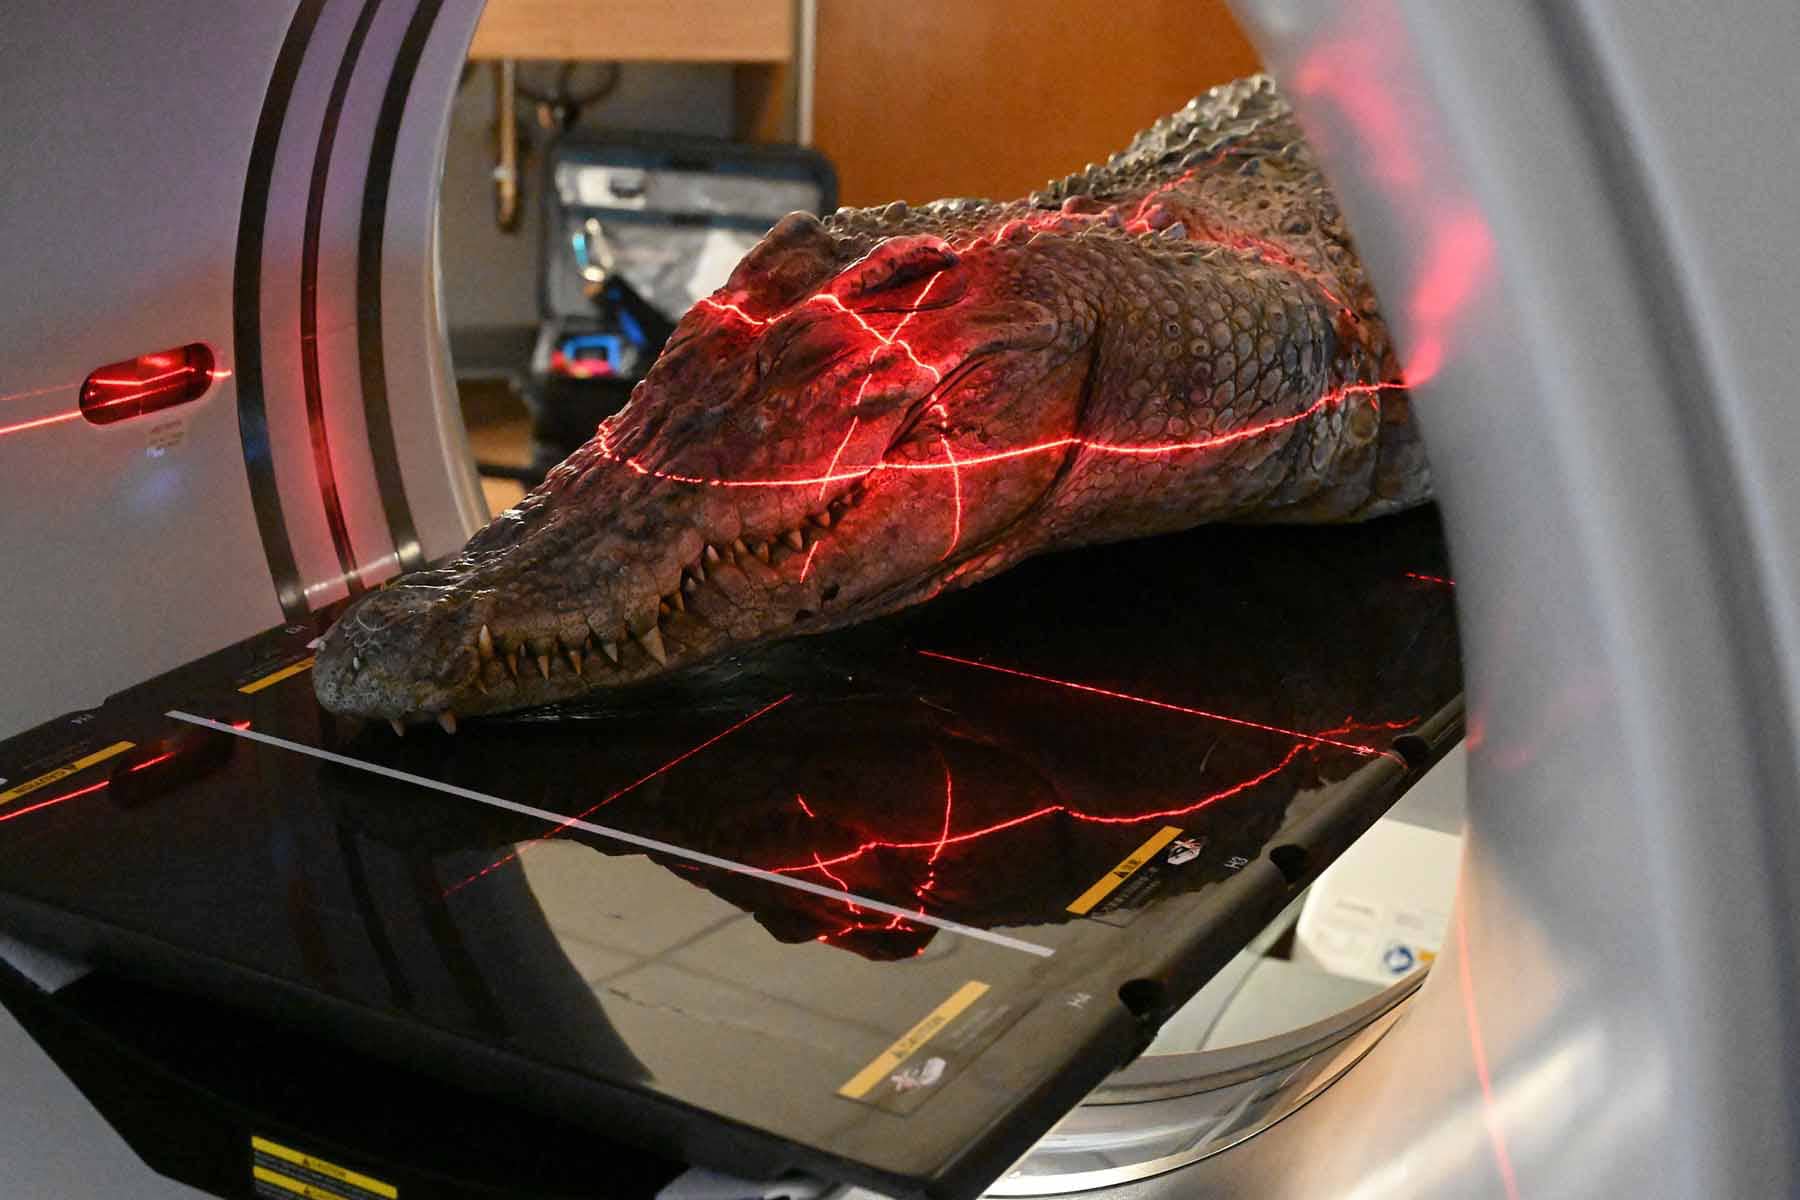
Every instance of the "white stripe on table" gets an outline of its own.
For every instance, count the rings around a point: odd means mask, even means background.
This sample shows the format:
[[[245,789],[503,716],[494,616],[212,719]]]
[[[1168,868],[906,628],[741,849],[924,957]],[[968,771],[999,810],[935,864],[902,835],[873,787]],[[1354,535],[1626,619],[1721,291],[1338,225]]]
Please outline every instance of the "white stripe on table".
[[[772,883],[776,885],[850,903],[907,920],[1040,957],[1050,957],[1056,952],[1050,947],[922,913],[856,894],[776,873],[615,828],[568,817],[558,813],[300,743],[172,709],[166,715],[174,719],[271,746],[282,748],[326,761],[471,800],[644,849]]]

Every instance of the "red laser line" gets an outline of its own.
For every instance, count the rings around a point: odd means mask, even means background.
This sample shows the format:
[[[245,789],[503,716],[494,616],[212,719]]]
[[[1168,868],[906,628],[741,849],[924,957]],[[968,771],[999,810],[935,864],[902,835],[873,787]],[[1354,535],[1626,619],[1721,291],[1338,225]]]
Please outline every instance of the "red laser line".
[[[776,873],[793,873],[809,869],[813,866],[837,865],[854,860],[875,849],[906,850],[926,849],[938,845],[937,838],[917,841],[875,840],[861,843],[854,849],[825,860],[821,863],[769,868]],[[1036,820],[1066,812],[1073,817],[1078,815],[1062,804],[1045,806],[1027,813],[978,829],[942,838],[942,844],[948,846],[981,839]]]
[[[839,876],[832,872],[826,864],[819,859],[819,855],[815,852],[813,856],[814,866],[834,882],[840,891],[851,892],[849,885]],[[851,913],[861,913],[861,908],[852,901],[843,900]]]
[[[890,340],[898,339],[905,327],[921,311],[926,298],[938,280],[944,274],[944,270],[939,270],[928,278],[913,301],[911,308],[896,324],[889,336]]]
[[[947,560],[960,543],[963,505],[960,472],[946,432],[940,434],[940,441],[951,470],[953,510],[953,526],[951,539],[939,561]],[[899,343],[914,361],[924,367],[909,344],[899,338],[906,325],[917,315],[926,297],[943,272],[939,271],[927,280],[914,300],[912,309],[897,322],[888,339],[889,344]],[[950,416],[940,398],[934,407],[947,424]],[[934,384],[941,385],[943,376],[936,368],[926,368],[933,376]],[[835,469],[835,460],[828,469],[828,473]],[[821,496],[827,485],[821,484]],[[806,577],[803,567],[802,580]]]
[[[1226,799],[1233,797],[1261,784],[1281,773],[1307,749],[1303,744],[1294,744],[1275,765],[1266,770],[1192,803],[1159,811],[1145,812],[1123,817],[1101,816],[1074,811],[1069,812],[1074,819],[1097,824],[1128,825],[1189,815]]]
[[[959,464],[952,450],[947,434],[940,434],[940,442],[951,472],[953,511],[953,527],[950,542],[939,561],[947,560],[960,543],[962,531],[963,497],[960,476]],[[948,415],[939,403],[938,408],[947,419]]]
[[[949,819],[947,811],[944,831],[935,843],[929,840],[909,842],[879,840],[860,844],[856,849],[823,861],[814,853],[814,864],[821,868],[854,860],[874,849],[914,850],[932,847],[934,860],[945,846],[980,839],[1035,820],[1061,813],[1088,823],[1126,825],[1186,816],[1257,786],[1284,771],[1307,747],[1304,742],[1296,742],[1278,762],[1266,770],[1188,804],[1170,809],[1118,817],[1100,816],[1079,811],[1064,805],[1052,805],[979,829],[952,836],[948,834]],[[1378,724],[1357,723],[1352,719],[1335,728],[1323,731],[1325,735],[1345,733],[1355,728],[1402,728],[1416,724],[1416,719]],[[810,869],[809,863],[772,870],[783,873],[795,873]],[[946,804],[950,798],[950,772],[946,761]]]
[[[73,391],[79,388],[80,382],[75,382],[24,390],[0,395],[0,403],[46,395],[65,390]]]
[[[959,543],[962,511],[960,475],[962,466],[977,466],[1078,446],[1097,453],[1137,456],[1158,456],[1180,452],[1219,448],[1290,427],[1356,394],[1374,395],[1399,383],[1352,383],[1327,391],[1303,411],[1222,434],[1186,442],[1139,445],[1108,443],[1072,436],[959,460],[949,447],[947,433],[940,437],[946,453],[943,462],[911,463],[884,461],[850,472],[838,473],[837,466],[855,428],[854,421],[823,475],[792,479],[721,479],[657,470],[612,450],[601,433],[601,452],[642,475],[701,486],[742,487],[772,487],[819,486],[821,498],[831,483],[860,479],[877,470],[951,471],[957,510],[951,550]],[[885,336],[834,293],[819,291],[800,304],[823,303],[845,314],[883,347],[898,347],[939,385],[943,383],[942,371],[926,363],[900,335],[944,271],[939,271],[926,280],[908,313]],[[1235,250],[1260,252],[1304,274],[1304,266],[1284,246],[1244,234],[1233,243],[1219,242]],[[738,305],[707,297],[696,303],[714,311],[731,314],[759,329],[780,318],[755,318]],[[1196,166],[1173,184],[1150,194],[1139,202],[1137,220],[1160,192],[1177,186],[1202,169]],[[1321,281],[1308,278],[1335,303],[1342,304]],[[987,235],[995,239],[1018,222],[1014,221]],[[1067,220],[1069,214],[1046,215],[1045,221]],[[872,376],[865,376],[857,397],[859,402]],[[964,248],[965,252],[983,239],[979,235]],[[941,399],[935,407],[947,417]]]
[[[0,437],[63,422],[79,419],[83,415],[77,410],[61,414],[36,419],[0,427]]]
[[[200,374],[188,367],[181,367],[143,380],[91,377],[87,382],[113,387],[136,387],[140,389],[124,395],[116,396],[86,406],[86,412],[141,401],[174,390]],[[214,370],[204,372],[209,384],[231,377],[230,370]]]
[[[878,840],[862,843],[854,849],[827,860],[813,852],[813,863],[771,868],[778,873],[799,873],[816,868],[833,880],[843,890],[849,891],[842,878],[829,870],[830,866],[854,862],[873,849],[918,850],[931,846],[933,863],[946,845],[977,840],[1044,817],[1065,813],[1073,819],[1102,824],[1137,824],[1186,816],[1259,785],[1285,770],[1308,747],[1298,741],[1270,768],[1191,803],[1176,808],[1121,817],[1096,816],[1060,805],[1048,806],[984,828],[950,837],[948,810],[943,831],[935,842],[929,840],[910,842]],[[876,927],[857,922],[816,939],[827,943],[848,933],[869,930]],[[935,864],[924,883],[914,890],[925,913],[926,892],[935,885]],[[945,761],[947,807],[951,800],[952,778]],[[898,917],[884,929],[902,929],[906,927]],[[1350,722],[1327,733],[1346,732],[1355,723]],[[1415,722],[1400,722],[1396,726]]]
[[[36,811],[53,806],[102,789],[109,785],[110,779],[104,779],[81,789],[31,805],[0,816],[0,824]]]
[[[138,402],[175,389],[165,385],[154,388],[146,389],[117,396],[89,404],[84,411],[91,412]]]
[[[796,793],[796,801],[801,810],[810,818],[816,819],[816,814],[808,805],[803,794]]]
[[[0,823],[88,794],[98,791],[109,786],[112,779],[106,778],[73,792],[0,815]],[[175,757],[178,751],[168,751],[158,756],[133,765],[127,769],[127,773],[135,773]],[[233,722],[234,728],[247,729],[251,726],[251,721]]]
[[[845,449],[849,444],[858,426],[859,418],[853,411],[851,421],[827,468],[827,476],[834,472]],[[804,563],[800,577],[801,583],[806,580],[820,544],[816,542],[809,550]],[[852,405],[859,405],[873,375],[868,373],[864,378]],[[822,502],[829,487],[829,482],[819,484],[819,498]],[[873,353],[871,359],[871,368],[873,364]]]
[[[836,471],[837,465],[845,449],[848,445],[857,427],[859,419],[854,413],[847,431],[831,459],[826,472],[828,479],[820,484],[819,499],[823,499],[829,486],[830,481],[829,477]],[[867,386],[869,378],[865,377],[862,387],[858,392],[857,402],[860,402],[863,392]]]
[[[1189,234],[1188,240],[1218,246],[1241,253],[1254,253],[1292,272],[1314,286],[1331,304],[1354,318],[1355,314],[1322,277],[1285,245],[1249,234],[1238,233],[1227,237],[1196,230]],[[1227,157],[1245,153],[1244,148],[1233,146],[1222,149],[1168,183],[1160,185],[1139,199],[1131,216],[1122,223],[1125,232],[1141,236],[1155,233],[1149,222],[1149,210]],[[1053,227],[1060,223],[1073,221],[1079,223],[1106,220],[1107,212],[1092,214],[1052,214],[1042,221],[1042,227]],[[993,237],[997,243],[1005,232],[1005,227]],[[978,238],[971,242],[969,249],[980,242]]]
[[[1105,816],[1084,812],[1062,804],[1051,805],[974,830],[942,837],[941,845],[955,845],[977,840],[1046,817],[1064,813],[1072,819],[1094,824],[1128,825],[1189,815],[1259,785],[1283,771],[1307,748],[1297,743],[1272,767],[1193,802],[1168,809],[1121,816]],[[898,841],[879,840],[863,843],[853,850],[832,858],[823,860],[823,864],[838,865],[876,849],[911,850],[940,847],[940,841],[926,840]],[[808,866],[804,864],[793,867],[770,869],[787,873],[807,870]]]
[[[1395,731],[1412,728],[1419,724],[1419,718],[1415,717],[1385,722],[1361,722],[1347,716],[1343,724],[1323,732],[1331,734],[1341,734],[1383,731]]]
[[[83,411],[89,413],[123,405],[138,403],[179,390],[182,385],[177,382],[145,388],[122,395],[113,396],[101,401],[88,404]],[[191,399],[200,398],[196,396]],[[165,407],[176,407],[172,405]]]
[[[1285,770],[1307,747],[1296,743],[1273,767],[1190,803],[1164,810],[1121,816],[1103,816],[1080,811],[1063,804],[1049,805],[982,828],[942,837],[941,846],[953,846],[989,837],[1024,824],[1059,814],[1065,814],[1072,819],[1094,824],[1128,825],[1189,815],[1257,786]],[[769,869],[777,873],[794,873],[852,862],[874,850],[917,850],[939,847],[940,838],[915,841],[875,840],[861,843],[853,849],[829,858],[820,859],[815,852],[813,862]]]
[[[1509,1200],[1519,1200],[1520,1194],[1503,1131],[1500,1126],[1490,1071],[1476,1003],[1476,995],[1473,983],[1465,921],[1462,906],[1456,907],[1455,928],[1458,956],[1458,978],[1469,1034],[1472,1058],[1484,1104],[1484,1120],[1490,1139],[1497,1168]]]
[[[933,377],[934,383],[942,383],[942,373],[936,368],[924,362],[909,343],[898,338],[898,334],[884,336],[861,315],[850,308],[834,293],[822,292],[816,294],[813,300],[822,301],[847,315],[867,332],[888,347],[898,346],[916,366]]]
[[[937,844],[932,851],[927,863],[935,863],[942,851],[948,839],[951,822],[954,796],[953,787],[953,777],[947,761],[942,762],[945,780],[945,809],[943,827]]]
[[[942,436],[947,457],[941,464],[906,464],[883,462],[865,470],[839,476],[835,467],[850,436],[849,431],[823,476],[794,480],[722,480],[657,471],[628,458],[621,460],[643,475],[706,486],[819,486],[821,498],[829,484],[859,478],[876,469],[951,470],[958,508],[952,551],[961,539],[960,468],[1078,445],[1098,452],[1139,455],[1218,447],[1287,427],[1352,394],[1377,392],[1392,384],[1357,384],[1329,391],[1302,413],[1195,442],[1147,446],[1113,445],[1072,437],[961,461],[949,450],[947,435]],[[708,296],[695,304],[722,314],[731,314],[755,328],[765,328],[794,307],[822,302],[846,315],[884,347],[897,347],[939,386],[945,377],[940,369],[925,362],[912,345],[900,336],[942,274],[942,269],[926,279],[911,308],[885,336],[834,292],[817,292],[774,317],[756,318],[739,305]],[[1254,235],[1241,234],[1228,238],[1198,235],[1194,238],[1244,253],[1256,253],[1302,276],[1338,308],[1350,311],[1334,291],[1286,246]],[[1223,149],[1170,182],[1142,196],[1126,226],[1128,232],[1150,232],[1146,213],[1161,197],[1176,190],[1225,157],[1242,151],[1234,146]],[[976,235],[960,250],[951,242],[943,243],[953,253],[966,253],[986,239],[997,244],[1017,226],[1033,227],[1033,219],[1043,228],[1104,219],[1104,214],[1055,214],[1013,219],[984,235]],[[858,400],[871,377],[865,377]],[[617,456],[602,444],[609,457]]]
[[[447,889],[441,894],[446,898],[516,859],[525,850],[557,836],[599,809],[679,765],[794,698],[790,693],[750,714],[724,730],[645,775],[608,795],[598,802],[529,842],[523,844],[488,866]]]
[[[84,415],[78,410],[20,422],[0,427],[0,437],[77,419]],[[91,411],[139,401],[168,389],[164,387],[151,387],[128,395],[111,398],[88,406]],[[97,377],[91,381],[110,386],[128,386],[154,382],[189,373],[183,368],[144,380],[119,380]],[[0,402],[49,394],[57,391],[77,389],[80,384],[64,384],[0,396]],[[231,377],[231,371],[214,371],[208,374],[213,381]]]
[[[1242,727],[1255,729],[1318,744],[1334,746],[1367,757],[1378,757],[1388,753],[1353,743],[1191,707],[983,662],[928,650],[920,650],[919,654],[926,657],[1063,687],[1073,690],[1131,702]]]
[[[1452,588],[1456,587],[1454,579],[1408,571],[1403,573],[1404,577],[1418,581]]]
[[[168,381],[183,379],[197,373],[187,366],[183,366],[141,379],[130,378],[121,379],[98,376],[90,376],[86,382],[119,387],[153,387]]]
[[[772,323],[780,314],[772,318],[755,318],[738,305],[720,301],[710,296],[701,298],[695,302],[695,307],[705,307],[714,311],[731,314],[748,324],[760,328]]]
[[[821,304],[835,309],[847,316],[861,328],[885,347],[898,347],[916,366],[933,377],[934,382],[941,382],[942,374],[938,369],[923,361],[911,345],[898,337],[898,329],[904,326],[904,320],[896,328],[896,334],[884,335],[834,293],[818,291],[799,305]],[[737,304],[723,303],[708,296],[696,302],[696,306],[703,306],[718,312],[732,314],[756,328],[763,328],[779,319],[785,312],[769,318],[754,318]]]
[[[1306,420],[1352,395],[1369,395],[1405,386],[1397,382],[1346,385],[1324,394],[1302,411],[1223,434],[1186,442],[1142,445],[1107,443],[1073,435],[1003,451],[945,461],[916,463],[885,460],[854,470],[807,477],[784,479],[763,478],[731,480],[681,474],[648,467],[611,449],[602,436],[600,452],[643,476],[696,485],[732,488],[768,488],[805,487],[859,479],[878,471],[955,471],[1078,446],[1089,452],[1128,456],[1157,456],[1223,447],[1280,430]]]

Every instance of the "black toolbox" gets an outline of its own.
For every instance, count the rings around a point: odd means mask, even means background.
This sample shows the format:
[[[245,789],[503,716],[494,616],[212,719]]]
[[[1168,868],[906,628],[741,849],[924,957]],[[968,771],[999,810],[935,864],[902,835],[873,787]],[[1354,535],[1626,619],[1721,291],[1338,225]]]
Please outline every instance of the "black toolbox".
[[[543,243],[540,248],[540,325],[524,391],[532,422],[532,462],[527,482],[533,483],[591,436],[598,423],[623,405],[682,315],[697,300],[721,286],[738,260],[783,215],[800,209],[822,214],[836,208],[836,174],[824,156],[804,147],[751,145],[693,135],[576,132],[560,137],[545,157]]]

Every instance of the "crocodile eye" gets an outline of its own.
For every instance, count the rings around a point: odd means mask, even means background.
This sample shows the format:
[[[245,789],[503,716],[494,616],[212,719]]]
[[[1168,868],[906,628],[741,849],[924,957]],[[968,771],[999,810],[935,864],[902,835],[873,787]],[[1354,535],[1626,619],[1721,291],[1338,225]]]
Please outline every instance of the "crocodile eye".
[[[941,239],[926,235],[889,238],[841,277],[841,294],[854,298],[866,297],[935,275],[958,264],[960,258]]]

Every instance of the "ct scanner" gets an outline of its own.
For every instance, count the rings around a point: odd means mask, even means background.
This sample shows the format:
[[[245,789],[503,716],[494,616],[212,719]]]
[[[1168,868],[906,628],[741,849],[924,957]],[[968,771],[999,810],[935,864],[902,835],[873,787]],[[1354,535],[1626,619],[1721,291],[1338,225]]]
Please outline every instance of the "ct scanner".
[[[1346,1020],[1373,1035],[1321,1068],[1311,1086],[1230,1149],[1156,1172],[1079,1181],[1110,1196],[1772,1196],[1800,1194],[1800,1017],[1795,882],[1800,876],[1800,433],[1788,415],[1799,374],[1800,146],[1792,136],[1800,10],[1775,0],[1704,11],[1670,0],[1500,0],[1476,6],[1393,0],[1241,0],[1238,12],[1320,146],[1410,360],[1454,562],[1467,691],[1468,810],[1452,936],[1425,982]],[[311,611],[456,547],[483,515],[450,380],[436,280],[433,220],[449,102],[480,5],[469,0],[306,0],[203,11],[180,3],[18,6],[6,16],[0,318],[0,539],[8,569],[0,736],[13,733]],[[194,1195],[145,1169],[11,1017],[0,1017],[5,1194],[22,1197]],[[207,348],[188,403],[105,425],[82,416],[82,385],[101,368],[191,344]],[[1182,1092],[1139,1077],[1093,1110],[1125,1127]],[[6,936],[6,959],[50,991],[81,968]],[[671,1195],[801,1194],[706,1177]]]

